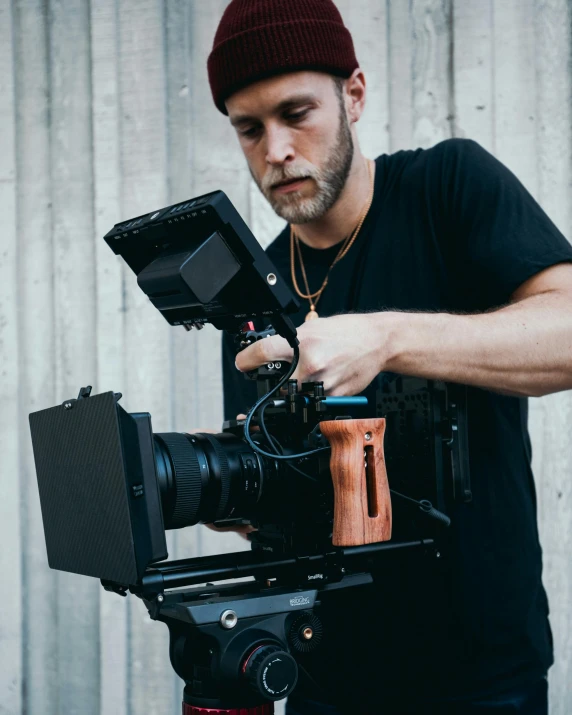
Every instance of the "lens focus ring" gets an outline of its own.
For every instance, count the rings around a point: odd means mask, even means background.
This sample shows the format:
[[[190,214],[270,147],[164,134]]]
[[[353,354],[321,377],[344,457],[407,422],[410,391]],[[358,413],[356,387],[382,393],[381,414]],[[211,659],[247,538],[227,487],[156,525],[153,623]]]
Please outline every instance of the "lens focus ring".
[[[195,450],[185,435],[178,433],[162,433],[157,435],[164,443],[167,448],[175,474],[176,494],[175,504],[169,524],[165,524],[166,528],[173,529],[192,525],[197,523],[202,490],[201,471]]]
[[[217,456],[220,479],[220,496],[216,513],[215,519],[219,519],[224,518],[227,514],[230,491],[230,470],[227,455],[219,444],[217,440],[213,438],[210,434],[204,433],[197,434],[207,440]]]

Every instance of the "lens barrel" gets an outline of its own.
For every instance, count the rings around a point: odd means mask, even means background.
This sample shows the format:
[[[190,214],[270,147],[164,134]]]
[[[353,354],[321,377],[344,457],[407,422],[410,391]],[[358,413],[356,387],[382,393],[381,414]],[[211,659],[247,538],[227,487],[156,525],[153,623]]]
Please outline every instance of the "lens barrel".
[[[226,433],[215,434],[199,433],[194,434],[172,433],[154,434],[155,458],[160,489],[165,529],[176,529],[202,522],[207,523],[218,520],[232,518],[249,518],[262,493],[264,474],[264,465],[247,443],[234,435]]]

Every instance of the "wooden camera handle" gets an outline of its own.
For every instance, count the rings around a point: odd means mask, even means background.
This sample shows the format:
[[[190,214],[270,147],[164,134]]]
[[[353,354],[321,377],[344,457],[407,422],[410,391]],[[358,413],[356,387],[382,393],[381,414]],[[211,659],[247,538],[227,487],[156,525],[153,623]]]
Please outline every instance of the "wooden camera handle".
[[[391,538],[392,515],[390,495],[384,457],[383,444],[386,422],[384,418],[325,421],[320,423],[321,432],[328,440],[332,449],[330,467],[333,482],[335,502],[334,509],[333,546],[353,546],[386,541]]]

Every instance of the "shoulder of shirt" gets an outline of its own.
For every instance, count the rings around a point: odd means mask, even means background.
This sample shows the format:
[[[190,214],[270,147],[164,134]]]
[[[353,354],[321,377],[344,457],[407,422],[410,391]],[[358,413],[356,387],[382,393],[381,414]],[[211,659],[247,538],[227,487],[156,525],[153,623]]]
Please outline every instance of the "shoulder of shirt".
[[[485,149],[474,140],[462,138],[451,138],[442,141],[432,147],[425,149],[402,150],[389,155],[381,155],[376,161],[383,172],[385,191],[398,186],[410,188],[418,182],[425,180],[428,173],[435,177],[443,178],[456,174],[460,171],[465,175],[472,167],[478,171],[485,167],[489,168],[498,163]]]
[[[427,165],[454,161],[458,159],[482,156],[488,154],[482,146],[472,139],[460,138],[451,138],[442,141],[431,147],[426,149],[421,148],[408,150],[402,150],[389,155],[382,155],[375,160],[382,163],[383,167],[391,169],[392,165],[404,169],[409,167],[414,168],[419,168]]]

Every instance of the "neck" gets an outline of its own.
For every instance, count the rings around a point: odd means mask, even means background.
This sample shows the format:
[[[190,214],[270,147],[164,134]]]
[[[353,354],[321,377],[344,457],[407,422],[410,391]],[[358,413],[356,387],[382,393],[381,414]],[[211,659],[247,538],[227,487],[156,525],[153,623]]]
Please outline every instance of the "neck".
[[[358,150],[356,144],[356,150],[348,178],[340,196],[332,208],[320,219],[300,225],[293,225],[296,234],[302,242],[313,248],[326,249],[338,243],[351,234],[358,223],[369,199],[371,187],[368,166],[369,160]],[[372,161],[372,178],[376,167]]]

